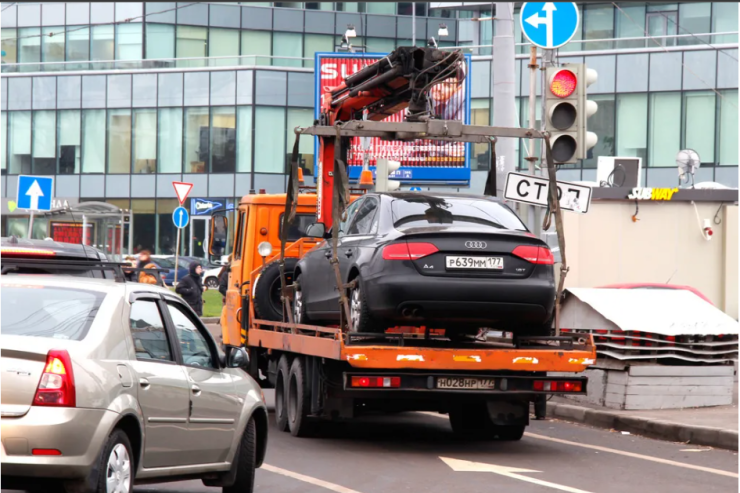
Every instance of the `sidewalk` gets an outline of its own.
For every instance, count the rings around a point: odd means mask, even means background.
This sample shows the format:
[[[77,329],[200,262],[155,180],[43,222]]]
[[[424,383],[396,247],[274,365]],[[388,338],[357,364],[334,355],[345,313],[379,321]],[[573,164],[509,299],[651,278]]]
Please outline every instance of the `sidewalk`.
[[[615,410],[572,401],[565,398],[555,396],[548,403],[547,412],[548,416],[591,426],[629,432],[639,435],[663,440],[709,446],[738,451],[738,405],[701,408],[636,411]]]

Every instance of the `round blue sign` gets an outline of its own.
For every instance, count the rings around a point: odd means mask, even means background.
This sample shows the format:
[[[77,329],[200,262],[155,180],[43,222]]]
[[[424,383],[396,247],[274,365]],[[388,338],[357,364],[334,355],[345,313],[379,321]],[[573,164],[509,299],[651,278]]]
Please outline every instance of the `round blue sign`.
[[[173,222],[176,227],[180,229],[186,227],[189,221],[189,215],[187,211],[184,207],[177,207],[173,212],[172,219],[173,217]]]
[[[545,2],[525,2],[520,11],[520,21],[522,33],[535,45],[545,49],[553,49],[561,47],[570,41],[577,31],[580,21],[579,9],[575,3]]]

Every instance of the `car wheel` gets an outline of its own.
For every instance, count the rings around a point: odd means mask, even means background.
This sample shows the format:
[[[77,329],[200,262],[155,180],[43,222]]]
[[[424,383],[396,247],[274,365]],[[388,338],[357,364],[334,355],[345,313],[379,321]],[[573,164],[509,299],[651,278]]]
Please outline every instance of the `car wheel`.
[[[286,355],[282,355],[279,360],[277,368],[277,373],[275,387],[275,415],[277,427],[280,431],[289,431],[287,409],[287,392],[290,373],[290,366]]]
[[[97,493],[129,493],[133,491],[135,468],[131,446],[127,435],[121,429],[117,429],[112,432],[103,448],[97,467],[92,474],[97,474],[97,487],[93,490]],[[75,487],[69,487],[68,490],[75,491]]]
[[[310,396],[308,382],[306,378],[305,363],[303,356],[297,356],[293,361],[291,366],[289,380],[287,406],[288,423],[291,435],[298,437],[303,437],[311,435],[314,428],[314,424],[308,415],[310,411]]]
[[[251,493],[254,488],[254,483],[256,464],[256,456],[257,442],[256,425],[253,418],[250,418],[248,422],[235,457],[236,465],[236,478],[234,484],[223,488],[223,493]]]
[[[215,277],[210,277],[206,278],[204,283],[207,288],[211,289],[217,289],[219,286],[219,282],[217,278]]]
[[[294,287],[293,314],[294,322],[298,324],[312,324],[306,313],[307,308],[303,297],[303,293],[300,282],[301,278],[300,273],[295,279],[293,283]]]
[[[371,317],[364,292],[364,287],[360,276],[354,279],[357,281],[354,287],[350,291],[349,295],[350,315],[350,332],[384,332],[384,329],[380,323]]]
[[[281,286],[279,261],[273,261],[265,266],[260,276],[255,289],[254,302],[254,308],[258,319],[270,321],[283,321],[283,308],[281,296]],[[289,286],[293,281],[293,273],[298,262],[297,258],[285,258],[285,268],[286,282]]]

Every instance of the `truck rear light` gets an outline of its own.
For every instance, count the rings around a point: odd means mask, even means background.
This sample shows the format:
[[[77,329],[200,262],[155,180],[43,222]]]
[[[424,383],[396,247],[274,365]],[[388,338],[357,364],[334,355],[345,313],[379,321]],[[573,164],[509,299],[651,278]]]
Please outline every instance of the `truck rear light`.
[[[534,391],[557,392],[581,392],[583,388],[582,386],[582,382],[578,381],[557,381],[535,380],[532,387]]]
[[[351,387],[370,388],[396,388],[400,387],[400,377],[383,377],[361,376],[351,376]]]
[[[519,257],[533,264],[554,265],[554,257],[549,248],[540,246],[526,245],[519,245],[512,251],[512,255]]]
[[[388,245],[383,249],[383,260],[414,260],[419,259],[437,252],[439,251],[437,247],[430,243],[413,243],[396,243]]]
[[[46,366],[40,380],[34,400],[32,405],[41,406],[76,407],[76,394],[73,371],[71,361],[69,354],[66,350],[50,350],[47,355],[47,359]]]
[[[62,455],[61,451],[60,451],[56,449],[39,449],[36,448],[32,449],[32,455],[37,456],[58,456]]]

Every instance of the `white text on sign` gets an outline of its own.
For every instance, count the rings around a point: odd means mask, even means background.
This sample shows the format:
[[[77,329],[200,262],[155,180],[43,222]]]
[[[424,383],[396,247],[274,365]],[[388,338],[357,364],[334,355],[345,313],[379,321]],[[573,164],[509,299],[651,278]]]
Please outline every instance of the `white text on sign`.
[[[511,172],[507,176],[504,194],[505,199],[544,207],[548,206],[548,197],[549,183],[547,179],[529,175]],[[557,181],[559,203],[562,210],[584,213],[588,212],[592,193],[591,187],[568,182]]]

